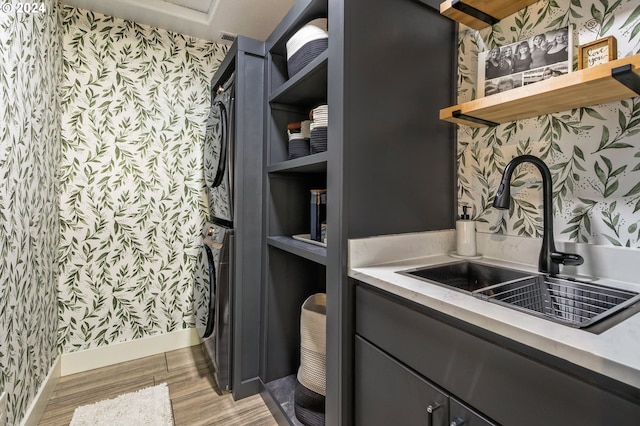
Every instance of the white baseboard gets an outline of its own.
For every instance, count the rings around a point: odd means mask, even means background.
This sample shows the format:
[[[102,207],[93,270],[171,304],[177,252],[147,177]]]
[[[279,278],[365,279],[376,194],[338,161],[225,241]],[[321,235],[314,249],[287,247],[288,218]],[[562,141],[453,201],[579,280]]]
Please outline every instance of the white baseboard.
[[[189,347],[201,343],[195,328],[190,328],[155,336],[80,351],[62,354],[61,365],[61,376],[64,376],[106,366],[178,349]]]
[[[61,356],[58,356],[45,379],[41,385],[39,390],[26,412],[20,424],[22,426],[37,426],[55,389],[57,382],[61,375]]]

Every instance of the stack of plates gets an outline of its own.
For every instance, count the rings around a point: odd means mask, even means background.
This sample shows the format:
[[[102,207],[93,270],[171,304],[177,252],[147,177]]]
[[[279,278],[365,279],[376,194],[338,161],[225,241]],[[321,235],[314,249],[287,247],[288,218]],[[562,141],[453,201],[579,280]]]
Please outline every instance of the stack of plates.
[[[326,30],[327,19],[317,19],[310,22],[295,33],[286,43],[287,59],[287,64],[289,79],[293,76],[324,51],[328,46],[328,34]]]
[[[327,137],[328,115],[328,105],[322,105],[312,110],[312,114],[313,120],[310,126],[310,153],[312,154],[322,152],[327,150]]]

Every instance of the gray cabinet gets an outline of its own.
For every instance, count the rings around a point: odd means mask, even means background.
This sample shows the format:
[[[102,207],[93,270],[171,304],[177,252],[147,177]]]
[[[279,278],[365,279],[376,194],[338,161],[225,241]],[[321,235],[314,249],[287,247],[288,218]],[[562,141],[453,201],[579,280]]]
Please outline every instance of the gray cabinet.
[[[439,109],[454,103],[456,67],[456,25],[428,3],[412,0],[298,0],[267,41],[267,97],[264,188],[265,220],[261,380],[274,397],[281,384],[294,377],[299,363],[299,320],[301,303],[311,294],[322,291],[327,293],[327,372],[326,423],[332,425],[352,425],[353,295],[347,284],[347,246],[348,238],[452,228],[455,220],[455,131],[452,125],[439,120]],[[325,101],[329,105],[328,151],[292,160],[287,159],[287,123],[304,120],[310,109]],[[301,26],[318,17],[328,17],[329,48],[290,79],[286,71],[286,42]],[[292,239],[292,235],[309,233],[310,189],[327,188],[327,248],[319,247]],[[280,407],[290,417],[292,401],[277,400]]]
[[[236,400],[258,393],[260,388],[259,373],[261,287],[262,277],[260,265],[262,257],[261,251],[263,206],[262,201],[262,171],[264,120],[264,102],[263,91],[265,79],[264,64],[265,47],[263,42],[239,36],[230,49],[211,80],[211,100],[215,97],[217,89],[235,75],[234,109],[229,125],[233,130],[233,145],[231,149],[234,159],[233,175],[229,177],[233,183],[233,196],[228,197],[234,216],[232,221],[234,226],[234,243],[225,245],[229,248],[230,268],[229,274],[231,278],[227,284],[230,293],[223,296],[222,290],[225,286],[219,283],[217,293],[206,297],[218,297],[216,313],[220,317],[215,329],[225,330],[219,341],[211,338],[204,344],[218,346],[211,352],[217,352],[221,361],[226,354],[231,357],[230,387]],[[229,306],[221,301],[230,301]],[[229,341],[233,348],[227,347]]]
[[[398,360],[415,374],[425,378],[431,383],[498,424],[524,426],[551,425],[637,425],[640,417],[640,390],[477,327],[398,297],[356,282],[356,333],[383,353]],[[454,416],[455,405],[450,399],[449,410]],[[400,388],[400,392],[409,396],[409,390]],[[379,374],[370,370],[361,374]]]
[[[327,248],[296,240],[291,236],[310,233],[310,189],[327,188],[327,170],[328,152],[323,152],[288,160],[287,124],[309,119],[309,110],[327,101],[327,83],[328,51],[324,52],[291,78],[287,75],[286,42],[298,29],[313,19],[328,16],[327,0],[298,1],[267,41],[266,70],[266,92],[264,188],[265,214],[264,222],[265,236],[263,251],[265,268],[263,274],[263,320],[261,350],[261,379],[265,389],[263,395],[279,423],[297,424],[294,413],[294,390],[300,355],[300,314],[303,301],[312,294],[326,291],[326,274]]]
[[[426,425],[437,426],[485,426],[493,424],[409,368],[360,337],[356,336],[355,347],[355,424],[368,426],[397,424],[405,426],[422,426]]]

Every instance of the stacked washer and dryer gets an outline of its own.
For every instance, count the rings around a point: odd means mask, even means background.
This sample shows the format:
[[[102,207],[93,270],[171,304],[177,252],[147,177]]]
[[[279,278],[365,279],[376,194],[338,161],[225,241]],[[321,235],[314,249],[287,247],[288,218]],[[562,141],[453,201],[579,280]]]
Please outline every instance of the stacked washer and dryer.
[[[262,200],[261,196],[262,186],[264,86],[264,43],[238,36],[212,79],[211,88],[211,106],[204,139],[204,177],[208,207],[208,218],[203,230],[202,255],[207,265],[207,282],[194,284],[194,316],[203,351],[210,362],[218,386],[221,391],[232,391],[235,400],[259,392],[260,292],[261,284]]]
[[[206,128],[204,147],[204,178],[208,196],[209,218],[203,230],[203,247],[207,258],[209,282],[200,306],[205,309],[204,315],[200,311],[196,317],[198,331],[203,343],[203,348],[213,364],[217,385],[223,390],[231,390],[231,328],[231,295],[234,278],[233,270],[234,262],[235,236],[233,211],[233,155],[234,151],[233,118],[235,73],[232,73],[227,80],[216,87]]]

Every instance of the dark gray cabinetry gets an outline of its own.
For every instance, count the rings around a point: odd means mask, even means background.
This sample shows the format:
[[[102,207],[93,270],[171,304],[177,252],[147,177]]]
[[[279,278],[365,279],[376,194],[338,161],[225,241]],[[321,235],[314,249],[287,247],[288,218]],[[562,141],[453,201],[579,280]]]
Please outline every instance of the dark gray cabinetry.
[[[264,112],[264,43],[238,36],[237,42],[231,49],[238,48],[235,56],[236,78],[243,77],[242,81],[237,80],[236,91],[237,115],[235,125],[236,143],[235,161],[236,165],[234,182],[236,186],[235,203],[237,229],[236,234],[235,288],[232,296],[234,319],[233,351],[236,355],[233,363],[232,386],[234,399],[239,399],[259,392],[260,338],[261,271],[259,266],[261,261],[260,241],[262,237],[261,219],[263,215],[262,194],[262,164],[260,160],[264,150],[258,135],[264,134],[264,122],[258,119]]]
[[[453,228],[455,218],[455,127],[437,123],[439,115],[437,106],[449,99],[455,99],[457,35],[455,23],[439,14],[439,10],[414,0],[329,0],[329,25],[330,33],[328,67],[329,129],[329,154],[327,170],[328,195],[327,306],[327,386],[327,423],[331,425],[348,425],[353,423],[352,361],[353,357],[353,295],[347,279],[348,239],[380,235]]]
[[[410,369],[360,337],[356,337],[355,350],[355,424],[371,426],[396,424],[406,426],[422,426],[426,425],[437,426],[485,426],[493,424],[441,390]]]
[[[235,72],[235,109],[229,124],[233,134],[233,174],[234,192],[231,198],[235,236],[230,255],[232,283],[229,309],[221,309],[220,318],[231,318],[232,370],[230,376],[233,398],[239,399],[255,394],[260,390],[259,372],[260,362],[261,284],[262,280],[261,268],[262,218],[263,214],[262,191],[262,172],[264,120],[265,48],[264,42],[240,36],[233,44],[211,80],[211,98],[213,99],[219,86],[223,85]],[[222,353],[226,350],[219,346],[214,349]]]
[[[288,159],[287,124],[309,119],[309,110],[327,101],[327,74],[328,52],[323,53],[290,79],[287,75],[286,42],[298,29],[313,19],[327,16],[327,0],[312,0],[297,2],[267,41],[265,142],[264,191],[265,211],[264,226],[266,235],[263,250],[265,262],[263,277],[263,315],[261,365],[261,379],[265,389],[263,397],[280,423],[295,423],[293,394],[300,353],[300,312],[304,300],[312,294],[326,291],[326,248],[293,239],[293,235],[310,233],[310,190],[327,188],[327,151],[292,160]]]
[[[327,295],[327,378],[326,423],[332,425],[352,425],[353,294],[347,283],[347,246],[349,238],[453,228],[455,217],[455,135],[453,126],[439,120],[439,109],[455,102],[456,25],[433,7],[414,0],[299,0],[267,40],[267,91],[265,177],[265,216],[263,326],[261,378],[266,387],[295,375],[299,361],[299,320],[301,303],[311,294],[323,290]],[[287,159],[287,123],[304,120],[310,109],[325,101],[329,105],[328,148],[326,152],[292,160]],[[301,26],[318,17],[328,17],[329,48],[289,80],[286,71],[286,42]],[[290,236],[309,232],[309,189],[327,188],[328,247],[319,247],[293,240]],[[288,402],[279,401],[285,412]]]
[[[640,390],[611,379],[461,321],[365,285],[356,283],[356,334],[377,348],[379,359],[383,356],[397,358],[396,372],[410,367],[412,374],[426,378],[432,384],[498,424],[523,426],[550,425],[636,425],[640,416]],[[365,365],[357,368],[363,370],[360,375],[370,374],[384,376],[389,374],[372,362],[372,366],[381,371],[371,370]],[[369,410],[368,401],[356,394],[357,413]],[[453,416],[456,403],[450,401],[449,410]],[[409,390],[401,387],[398,391],[410,397]]]

